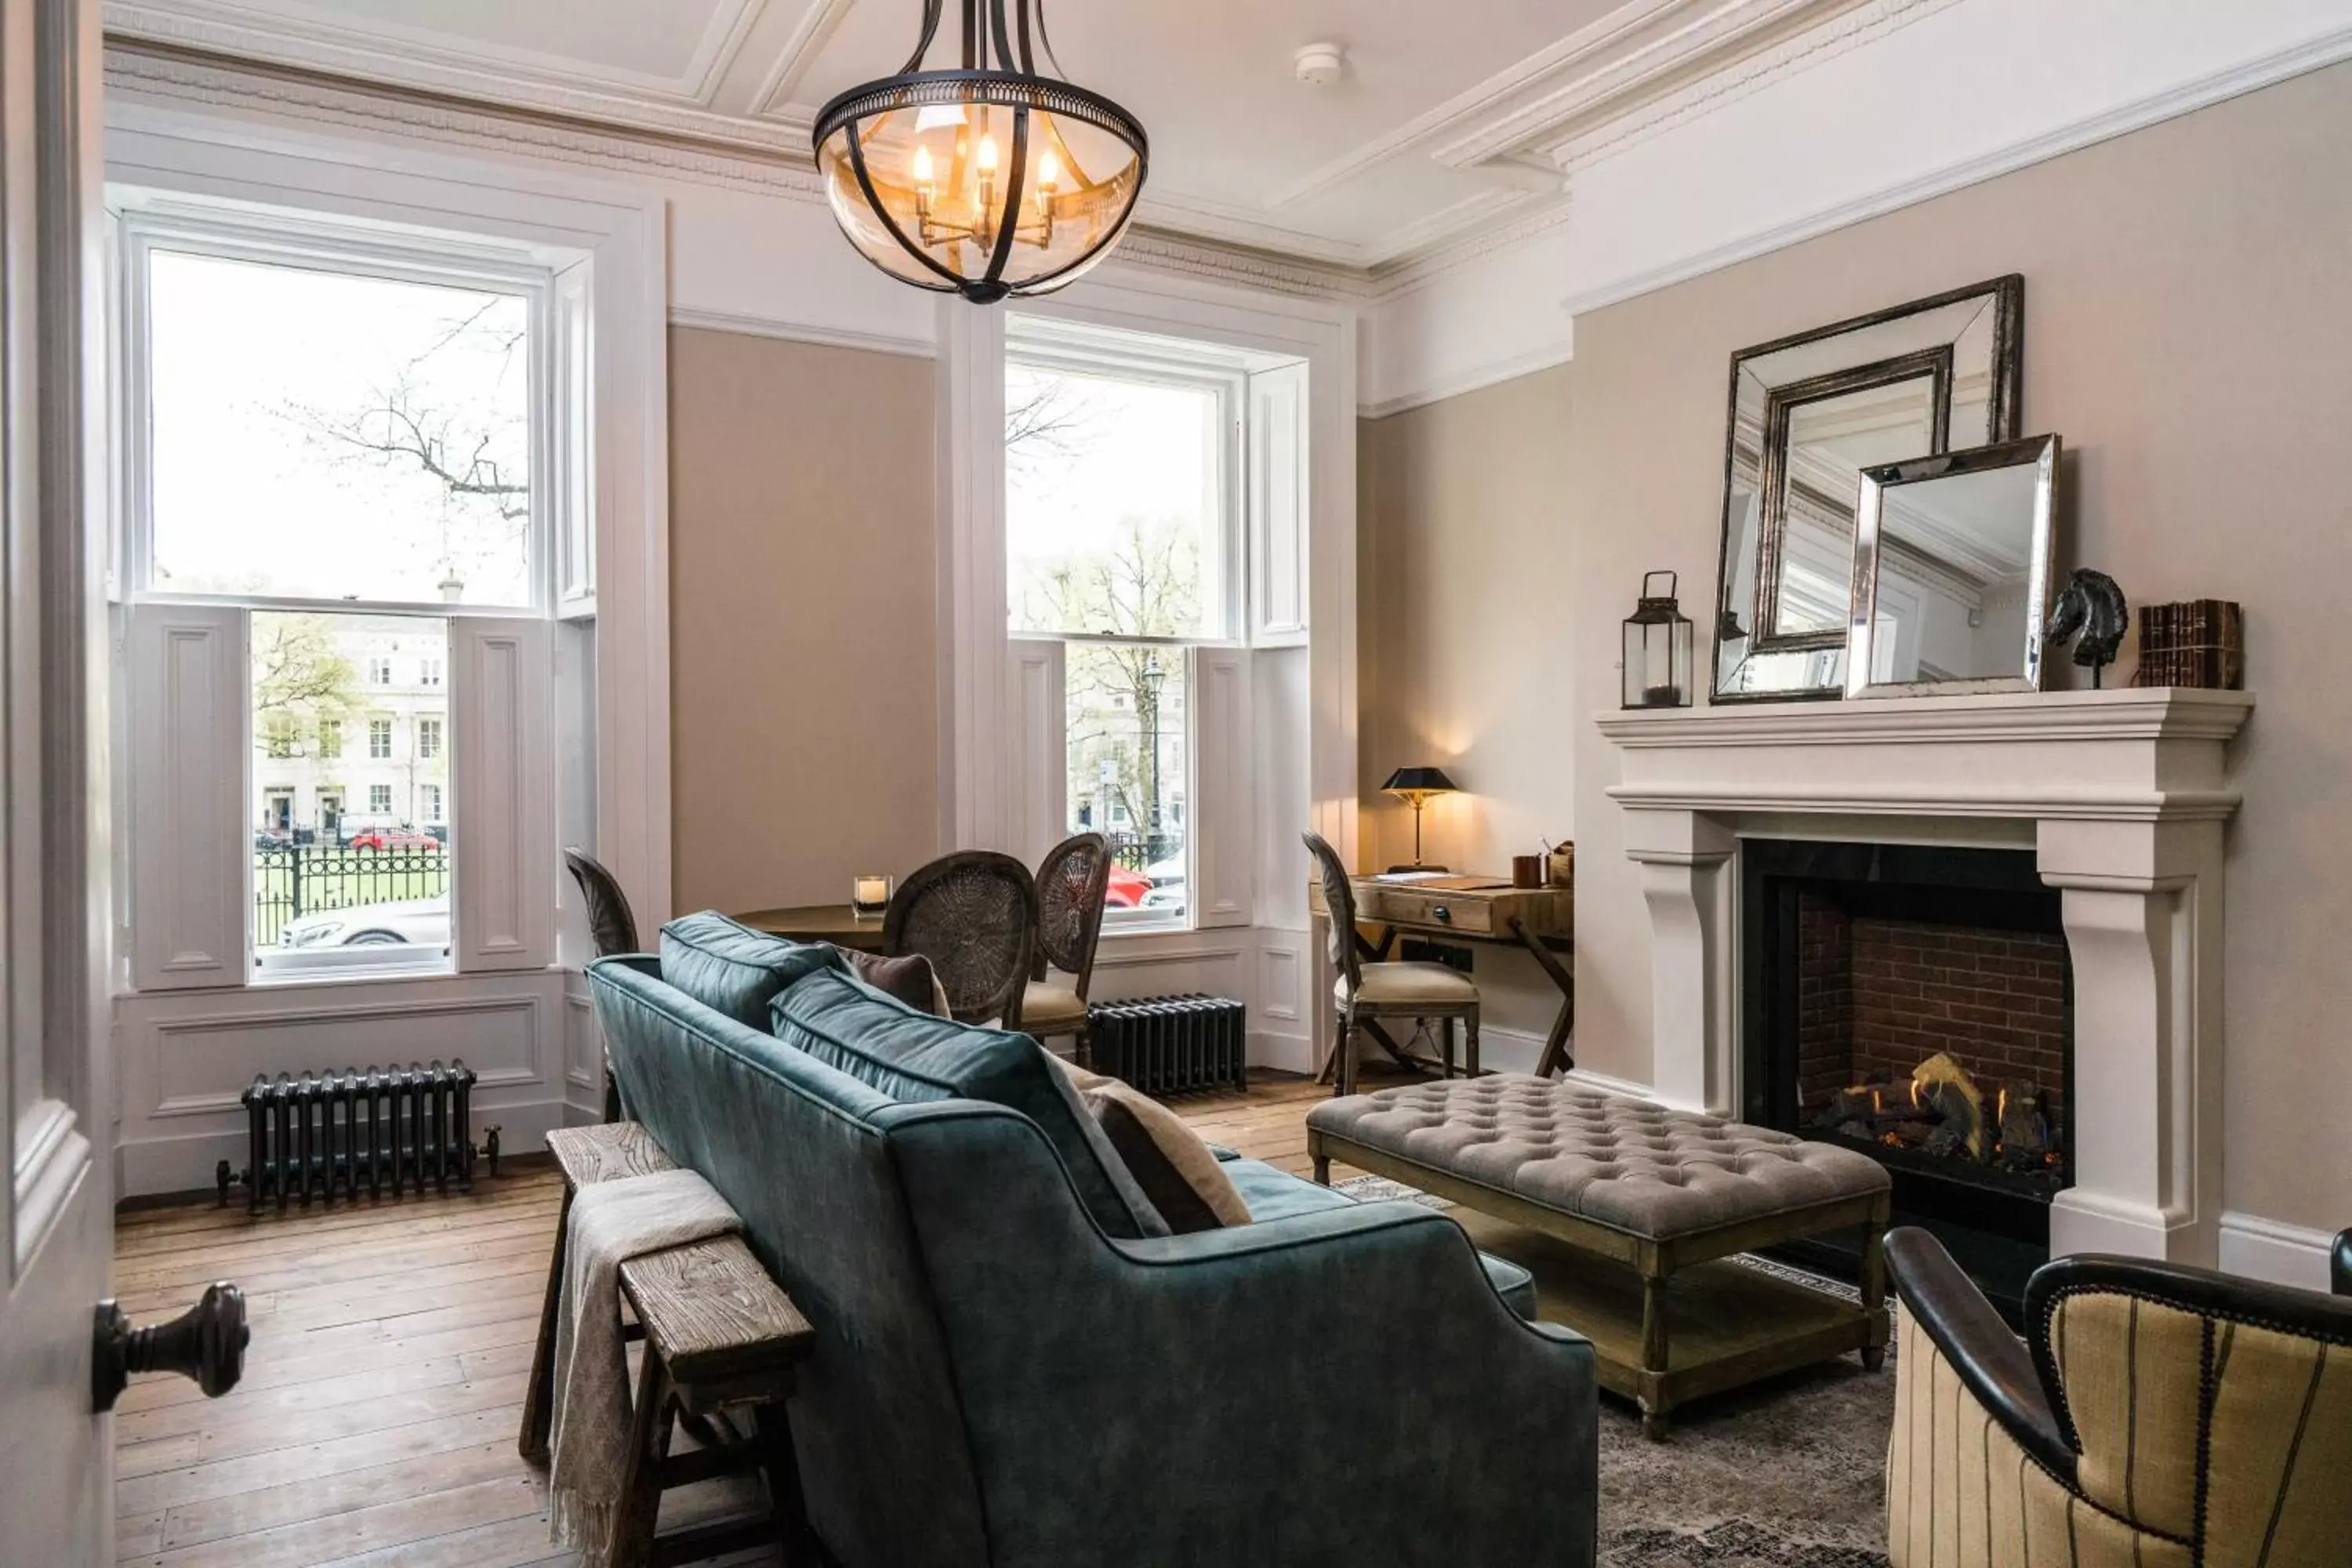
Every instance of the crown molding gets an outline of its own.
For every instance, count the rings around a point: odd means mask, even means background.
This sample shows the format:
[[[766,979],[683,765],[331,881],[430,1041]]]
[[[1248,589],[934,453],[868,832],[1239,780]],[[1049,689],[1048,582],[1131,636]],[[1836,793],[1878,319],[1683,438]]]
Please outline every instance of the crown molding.
[[[1652,138],[1962,2],[1958,0],[1849,0],[1834,14],[1738,58],[1723,60],[1698,75],[1681,73],[1675,83],[1628,102],[1622,94],[1598,115],[1591,111],[1562,116],[1538,133],[1515,139],[1511,145],[1523,150],[1542,142],[1542,150],[1563,175],[1570,175]]]
[[[926,359],[937,358],[937,344],[931,339],[836,328],[735,312],[671,307],[667,322],[673,327],[801,342],[814,345]]]
[[[823,202],[822,180],[805,160],[743,148],[625,132],[548,112],[502,111],[465,100],[344,80],[258,63],[156,49],[144,41],[110,39],[103,60],[106,89],[132,99],[280,118],[341,130],[403,136],[470,150],[539,159],[648,178],[666,178]]]
[[[228,0],[107,0],[102,11],[108,33],[172,47],[442,93],[722,139],[757,141],[751,123],[709,109],[770,0],[719,0],[683,72],[675,79],[499,45],[452,48],[422,29],[384,23],[364,26],[346,13],[261,12]]]
[[[1576,292],[1560,303],[1571,316],[1595,310],[2039,163],[2352,58],[2352,23],[2319,32],[2289,47],[2242,62],[1978,156],[1931,168],[1861,196]],[[1930,8],[1940,9],[1959,0],[1924,0]],[[1610,151],[1622,151],[1628,142],[1619,142]]]
[[[778,196],[821,205],[826,201],[823,181],[803,153],[777,153],[640,134],[546,114],[503,112],[466,101],[257,65],[155,49],[141,42],[116,40],[105,51],[106,88],[126,99],[284,119],[347,132],[396,135],[472,151],[542,160],[652,180],[673,180]],[[1371,275],[1364,269],[1206,239],[1140,224],[1119,245],[1120,260],[1147,269],[1290,295],[1353,303],[1371,292]]]

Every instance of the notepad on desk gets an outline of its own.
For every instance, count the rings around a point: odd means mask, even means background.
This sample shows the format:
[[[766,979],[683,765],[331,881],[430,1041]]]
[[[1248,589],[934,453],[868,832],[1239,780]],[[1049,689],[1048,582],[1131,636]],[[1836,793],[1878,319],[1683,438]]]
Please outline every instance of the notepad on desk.
[[[1434,870],[1391,872],[1376,875],[1370,879],[1380,883],[1410,885],[1446,891],[1469,891],[1509,888],[1508,879],[1459,875]]]

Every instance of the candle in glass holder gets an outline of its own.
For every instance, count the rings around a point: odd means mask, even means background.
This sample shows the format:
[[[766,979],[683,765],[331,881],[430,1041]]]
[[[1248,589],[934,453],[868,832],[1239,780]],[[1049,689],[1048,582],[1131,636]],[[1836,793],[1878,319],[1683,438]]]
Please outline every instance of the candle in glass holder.
[[[877,917],[885,911],[892,893],[892,879],[885,875],[859,876],[854,879],[852,903],[854,911],[861,918]]]

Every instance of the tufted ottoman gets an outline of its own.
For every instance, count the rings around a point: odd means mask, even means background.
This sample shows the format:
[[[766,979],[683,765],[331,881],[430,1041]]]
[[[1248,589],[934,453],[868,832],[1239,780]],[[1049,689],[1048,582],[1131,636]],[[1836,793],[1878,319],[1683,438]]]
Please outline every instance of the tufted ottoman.
[[[1308,1150],[1320,1182],[1333,1159],[1414,1186],[1538,1236],[1533,1244],[1630,1265],[1632,1275],[1574,1267],[1538,1271],[1550,1308],[1595,1343],[1604,1387],[1640,1402],[1645,1433],[1662,1437],[1668,1412],[1680,1403],[1858,1349],[1867,1368],[1882,1365],[1887,1330],[1880,1244],[1890,1207],[1887,1172],[1864,1154],[1788,1134],[1523,1074],[1420,1083],[1327,1101],[1307,1113]],[[1709,1263],[1733,1254],[1855,1226],[1865,1232],[1863,1301],[1860,1307],[1737,1266]],[[1509,1243],[1472,1224],[1479,1246],[1509,1252]]]

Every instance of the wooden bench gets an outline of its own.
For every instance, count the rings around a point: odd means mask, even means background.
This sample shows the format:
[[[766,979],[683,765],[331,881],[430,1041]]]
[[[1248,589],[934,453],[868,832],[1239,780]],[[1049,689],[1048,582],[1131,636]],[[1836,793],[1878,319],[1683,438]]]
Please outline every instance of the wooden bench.
[[[814,1330],[740,1237],[730,1235],[630,1259],[620,1268],[622,1295],[635,1319],[624,1333],[644,1342],[616,1542],[617,1561],[658,1568],[782,1541],[790,1562],[817,1561],[803,1503],[786,1407],[797,1366],[814,1347]],[[566,1184],[518,1446],[527,1460],[546,1462],[552,1410],[553,1347],[572,1200],[578,1186],[677,1168],[639,1124],[620,1122],[551,1132],[547,1141]],[[662,1491],[756,1470],[764,1476],[772,1503],[771,1516],[719,1521],[660,1537],[656,1532]],[[699,1446],[674,1456],[670,1450],[675,1429],[683,1423]]]

